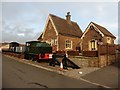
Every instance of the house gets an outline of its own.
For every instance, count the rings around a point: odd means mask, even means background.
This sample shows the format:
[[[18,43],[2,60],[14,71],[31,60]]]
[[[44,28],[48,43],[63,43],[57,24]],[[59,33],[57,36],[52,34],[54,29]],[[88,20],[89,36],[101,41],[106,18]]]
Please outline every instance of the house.
[[[110,44],[110,45],[114,44],[114,40],[117,38],[105,28],[93,22],[90,22],[90,23],[83,34],[81,38],[81,45],[82,51],[97,51],[98,49],[97,45],[100,44]]]
[[[66,16],[66,19],[64,19],[60,17],[50,14],[49,14],[47,22],[45,28],[43,32],[38,39],[38,40],[47,42],[47,43],[51,44],[52,48],[53,46],[53,51],[70,51],[68,50],[76,51],[76,49],[80,51],[80,45],[82,33],[82,31],[76,22],[71,21],[71,16],[69,11]]]

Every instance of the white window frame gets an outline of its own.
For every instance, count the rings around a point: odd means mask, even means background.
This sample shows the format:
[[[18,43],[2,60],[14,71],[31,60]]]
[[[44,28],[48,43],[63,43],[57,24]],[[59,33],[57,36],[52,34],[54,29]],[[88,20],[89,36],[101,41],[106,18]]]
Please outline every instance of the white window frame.
[[[54,40],[52,38],[51,40],[51,46],[55,45],[54,44]]]
[[[111,38],[109,37],[107,37],[107,43],[110,44],[111,44]]]
[[[57,39],[55,39],[54,42],[55,45],[57,45]]]
[[[72,49],[72,41],[67,39],[66,41],[65,39],[65,49]],[[71,47],[66,47],[68,43],[69,44],[70,44]],[[68,42],[67,44],[67,41],[70,41],[70,43]]]
[[[89,50],[92,51],[96,51],[97,49],[97,40],[90,40],[89,43]]]
[[[57,45],[57,39],[51,39],[51,43],[52,47],[53,45]]]

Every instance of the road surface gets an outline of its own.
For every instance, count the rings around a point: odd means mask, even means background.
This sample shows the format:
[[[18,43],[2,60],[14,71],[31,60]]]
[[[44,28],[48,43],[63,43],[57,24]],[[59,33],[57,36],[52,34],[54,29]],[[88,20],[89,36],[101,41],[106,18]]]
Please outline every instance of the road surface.
[[[3,74],[2,80],[3,78],[2,83],[2,88],[102,88],[96,85],[91,84],[84,81],[71,78],[58,74],[54,72],[52,72],[38,68],[21,62],[19,62],[16,60],[14,60],[10,58],[4,56],[2,57],[3,67],[3,71],[1,72],[3,72],[2,76]]]
[[[113,88],[118,88],[119,86],[119,90],[120,90],[120,81],[119,83],[120,79],[120,76],[119,78],[120,72],[120,67],[117,66],[120,65],[120,63],[116,63],[109,66],[105,67],[104,67],[92,73],[86,75],[81,78],[85,78],[84,79],[95,83],[99,83],[99,84],[107,86]]]

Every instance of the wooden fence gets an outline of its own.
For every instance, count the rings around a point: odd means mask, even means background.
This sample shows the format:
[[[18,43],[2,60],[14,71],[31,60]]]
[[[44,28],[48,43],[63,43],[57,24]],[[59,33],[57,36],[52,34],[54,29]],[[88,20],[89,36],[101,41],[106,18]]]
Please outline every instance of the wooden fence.
[[[103,67],[111,64],[115,62],[116,62],[116,46],[115,45],[111,45],[105,44],[107,45],[98,45],[98,67]]]
[[[119,58],[120,60],[120,55],[119,57],[120,53],[117,53],[116,50],[116,45],[111,45],[107,44],[105,45],[98,45],[98,50],[96,51],[85,51],[83,52],[83,56],[88,57],[96,57],[96,60],[91,60],[93,59],[89,60],[89,66],[94,67],[103,67],[111,64],[118,61],[119,60],[120,62]]]
[[[83,51],[83,56],[90,57],[98,57],[98,51]]]

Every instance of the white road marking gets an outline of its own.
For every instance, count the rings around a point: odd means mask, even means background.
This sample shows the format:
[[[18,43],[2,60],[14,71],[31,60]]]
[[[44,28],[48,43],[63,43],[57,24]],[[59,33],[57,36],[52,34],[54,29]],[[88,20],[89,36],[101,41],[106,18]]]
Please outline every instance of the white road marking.
[[[92,82],[82,78],[79,79],[86,82],[87,82],[94,85],[100,86],[106,88],[111,88],[111,87],[103,85],[96,83]]]

